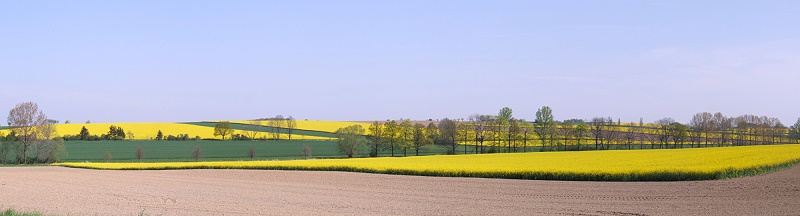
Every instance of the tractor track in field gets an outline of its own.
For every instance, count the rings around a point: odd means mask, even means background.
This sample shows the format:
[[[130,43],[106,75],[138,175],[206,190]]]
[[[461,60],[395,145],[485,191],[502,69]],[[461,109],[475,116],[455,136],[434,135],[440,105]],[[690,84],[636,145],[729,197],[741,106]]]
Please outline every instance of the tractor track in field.
[[[145,215],[406,215],[794,215],[800,215],[800,165],[758,176],[725,180],[672,182],[586,182],[430,177],[319,171],[229,170],[188,170],[120,171],[78,169],[59,167],[0,167],[0,209],[10,208],[23,211],[36,211],[58,215],[136,215],[143,211]]]

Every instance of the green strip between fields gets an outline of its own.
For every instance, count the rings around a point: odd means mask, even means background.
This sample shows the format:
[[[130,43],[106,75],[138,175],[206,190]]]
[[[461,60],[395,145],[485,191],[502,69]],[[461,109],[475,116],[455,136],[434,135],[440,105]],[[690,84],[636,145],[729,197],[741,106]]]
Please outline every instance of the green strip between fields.
[[[335,138],[335,134],[327,132],[310,130],[294,129],[292,132],[293,135],[299,135],[314,136],[331,138]],[[231,123],[231,128],[239,130],[249,130],[248,126],[257,126],[259,132],[269,132],[274,128],[269,126],[235,123]],[[181,124],[187,124],[200,126],[211,127],[215,127],[217,122],[186,122]],[[288,134],[288,129],[284,128],[278,128],[281,134]]]

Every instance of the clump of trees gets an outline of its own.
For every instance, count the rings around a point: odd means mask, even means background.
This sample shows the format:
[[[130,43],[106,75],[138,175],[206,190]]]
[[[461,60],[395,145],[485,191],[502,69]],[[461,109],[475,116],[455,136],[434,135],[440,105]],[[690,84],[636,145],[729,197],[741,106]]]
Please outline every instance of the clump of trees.
[[[109,131],[105,134],[103,136],[101,139],[106,140],[124,140],[126,136],[126,134],[123,128],[112,125],[109,127]]]
[[[84,126],[78,134],[72,135],[65,135],[61,138],[66,141],[80,140],[85,141],[104,141],[127,140],[125,139],[133,140],[134,136],[133,132],[129,130],[126,132],[121,126],[110,125],[108,132],[99,136],[90,134],[89,130]],[[158,130],[155,140],[180,141],[196,140],[200,140],[199,135],[192,138],[187,134],[170,135],[166,135],[160,130]]]
[[[43,111],[39,110],[38,105],[32,102],[25,102],[16,105],[9,113],[7,120],[12,131],[0,141],[0,160],[4,163],[16,163],[20,164],[39,163],[50,163],[60,161],[67,153],[63,143],[64,141],[58,135],[53,120],[49,120]]]
[[[369,132],[366,135],[368,139],[368,143],[369,156],[373,157],[377,157],[381,151],[389,151],[391,156],[396,156],[401,150],[404,156],[408,156],[408,150],[412,150],[416,155],[428,146],[434,144],[435,139],[441,141],[440,144],[448,146],[449,151],[455,151],[452,140],[448,137],[439,138],[438,133],[440,128],[431,122],[427,128],[424,124],[418,123],[413,123],[408,119],[401,119],[399,120],[388,120],[385,122],[374,121],[368,128]],[[451,120],[445,118],[443,121],[447,126],[441,129],[449,130],[447,134],[452,134],[451,130],[455,123]]]
[[[426,148],[430,145],[434,144],[434,139],[438,139],[438,132],[439,128],[432,122],[427,127],[423,124],[419,123],[412,124],[410,119],[402,119],[398,120],[388,120],[382,123],[378,121],[373,122],[369,127],[369,131],[366,135],[368,139],[369,156],[373,157],[377,157],[381,151],[388,151],[392,157],[396,156],[401,150],[404,156],[408,156],[408,150],[412,150],[418,156],[420,151]],[[449,127],[453,127],[451,120],[445,119]],[[448,138],[443,140],[448,141],[453,140]],[[450,148],[450,151],[454,151],[454,148]]]
[[[188,134],[181,134],[177,135],[167,135],[165,139],[165,140],[170,141],[185,141],[192,140]],[[197,136],[192,139],[196,140],[199,140],[200,138],[201,137]]]
[[[70,135],[65,135],[61,138],[66,141],[78,140],[89,141],[112,140],[125,140],[127,137],[131,139],[133,138],[133,131],[124,132],[126,131],[121,127],[113,125],[110,125],[109,130],[107,133],[99,135],[94,135],[90,134],[89,130],[84,126],[78,134]]]
[[[366,138],[362,135],[366,132],[363,127],[359,125],[352,125],[344,128],[340,128],[335,132],[337,139],[337,147],[340,152],[344,154],[349,158],[351,158],[359,153],[366,144]]]
[[[268,139],[275,140],[280,140],[282,134],[286,134],[287,140],[291,140],[295,130],[297,129],[297,123],[296,119],[291,116],[285,117],[282,115],[276,115],[275,117],[267,118],[262,118],[254,120],[249,124],[254,125],[266,125],[267,127]],[[249,139],[255,140],[255,135]],[[266,120],[266,124],[261,123]]]

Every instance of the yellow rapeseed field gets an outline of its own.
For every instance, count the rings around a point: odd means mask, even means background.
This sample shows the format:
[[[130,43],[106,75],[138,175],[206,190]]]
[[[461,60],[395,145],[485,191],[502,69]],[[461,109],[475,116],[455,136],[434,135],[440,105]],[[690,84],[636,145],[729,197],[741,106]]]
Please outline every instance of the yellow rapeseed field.
[[[125,122],[121,123],[101,123],[79,124],[55,124],[59,136],[80,134],[82,127],[86,127],[91,135],[100,135],[108,133],[111,125],[122,127],[125,132],[131,131],[134,135],[133,140],[151,140],[156,138],[158,130],[161,130],[164,136],[173,135],[188,134],[190,139],[192,139],[198,136],[202,139],[220,139],[220,136],[214,136],[214,127],[201,126],[189,124],[168,122],[144,122],[134,123]],[[302,135],[293,135],[292,139],[327,140],[331,138],[325,137]],[[5,134],[10,133],[10,129],[3,129],[0,133]],[[281,139],[288,139],[288,135],[281,133]],[[237,134],[242,134],[243,130],[233,130]],[[266,136],[263,132],[257,137]],[[125,138],[130,140],[130,137]]]
[[[129,123],[101,123],[79,124],[56,124],[56,129],[59,136],[80,134],[82,127],[86,127],[91,135],[101,135],[109,132],[109,127],[112,125],[123,128],[127,134],[128,130],[133,133],[134,139],[141,140],[154,139],[156,136],[158,131],[161,130],[164,136],[171,135],[188,134],[192,138],[199,136],[202,138],[215,138],[213,135],[213,127],[207,127],[187,124],[167,122],[149,122]],[[2,131],[6,134],[10,133],[10,129],[6,129]]]
[[[338,129],[356,124],[362,126],[366,131],[369,126],[369,123],[353,122],[335,121],[313,120],[296,120],[297,125],[297,129],[306,130],[328,132],[333,133]],[[259,124],[264,126],[268,126],[269,122],[268,120],[258,121],[249,121],[237,120],[235,121],[230,121],[231,123],[248,124]]]
[[[108,133],[111,125],[122,127],[125,132],[132,131],[135,140],[142,140],[155,139],[159,130],[161,130],[164,136],[171,135],[188,134],[190,138],[195,138],[195,136],[199,136],[202,138],[215,138],[213,135],[213,128],[186,124],[165,122],[144,122],[140,123],[102,123],[80,124],[56,124],[59,135],[74,134],[79,134],[83,126],[84,128],[85,126],[92,135],[99,135]]]
[[[446,155],[392,158],[388,157],[376,158],[270,161],[193,162],[143,163],[61,163],[56,165],[75,167],[101,169],[187,169],[200,168],[223,169],[285,169],[308,170],[333,170],[396,174],[509,178],[571,180],[630,181],[697,180],[726,178],[763,173],[797,162],[800,158],[800,145],[772,145],[766,146],[724,147],[712,148],[648,150],[623,150],[563,152],[517,153],[469,155]]]

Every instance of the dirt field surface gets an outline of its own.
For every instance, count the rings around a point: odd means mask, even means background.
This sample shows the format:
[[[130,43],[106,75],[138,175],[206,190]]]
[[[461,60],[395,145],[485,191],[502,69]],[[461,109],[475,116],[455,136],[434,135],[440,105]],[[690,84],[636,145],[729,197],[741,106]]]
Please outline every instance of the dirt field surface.
[[[800,215],[800,165],[788,169],[760,176],[717,181],[671,182],[580,182],[428,177],[316,171],[221,170],[110,171],[80,169],[57,167],[0,167],[0,209],[11,208],[24,211],[36,211],[57,215],[137,215],[143,211],[147,215],[473,215]]]

